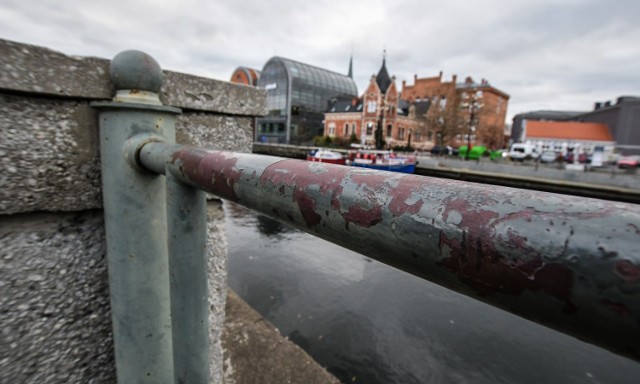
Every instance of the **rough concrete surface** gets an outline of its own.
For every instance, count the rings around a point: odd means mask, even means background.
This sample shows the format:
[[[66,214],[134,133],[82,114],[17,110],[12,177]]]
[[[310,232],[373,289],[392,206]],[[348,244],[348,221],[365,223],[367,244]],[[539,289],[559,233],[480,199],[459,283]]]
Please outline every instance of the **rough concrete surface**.
[[[115,91],[109,79],[109,70],[110,60],[90,57],[74,57],[42,47],[0,39],[0,89],[41,94],[51,96],[109,100],[113,97]],[[210,111],[227,114],[252,116],[266,114],[266,91],[262,89],[170,71],[164,71],[164,83],[161,90],[161,98],[165,104],[190,110]],[[120,52],[113,52],[114,56]]]
[[[225,326],[222,337],[222,343],[225,355],[224,360],[224,384],[323,384],[340,383],[335,377],[330,374],[300,348],[280,335],[277,330],[229,289],[227,298]]]
[[[209,323],[210,383],[222,383],[222,376],[223,352],[221,342],[222,331],[224,326],[227,282],[227,240],[224,225],[224,211],[220,200],[215,199],[208,202],[207,211],[208,231],[207,235],[209,256],[208,263],[208,278],[209,292],[208,296],[209,312]]]
[[[252,119],[248,117],[235,117],[214,115],[198,113],[185,113],[177,117],[176,128],[177,142],[183,144],[189,144],[212,149],[250,153],[252,146]]]
[[[0,173],[0,185],[8,186],[0,189],[0,213],[9,214],[36,211],[78,211],[102,207],[97,118],[96,111],[85,102],[68,101],[0,95],[0,166],[4,171]],[[232,151],[247,152],[251,151],[252,118],[188,113],[179,116],[176,126],[179,142]]]
[[[0,210],[2,214],[37,211],[78,211],[102,207],[99,154],[98,147],[97,113],[85,102],[67,101],[29,97],[0,95],[0,170]]]
[[[164,81],[161,93],[161,98],[165,104],[191,110],[210,111],[227,114],[252,116],[261,115],[266,115],[266,90],[255,87],[230,83],[223,81],[208,79],[175,72],[165,71]]]
[[[102,59],[89,57],[85,58],[67,56],[62,53],[41,47],[0,39],[0,89],[28,92],[57,96],[71,96],[81,98],[110,99],[115,92],[109,78],[109,61]]]
[[[0,318],[2,330],[0,337],[0,383],[115,383],[115,371],[112,338],[103,217],[99,210],[80,213],[0,216]]]

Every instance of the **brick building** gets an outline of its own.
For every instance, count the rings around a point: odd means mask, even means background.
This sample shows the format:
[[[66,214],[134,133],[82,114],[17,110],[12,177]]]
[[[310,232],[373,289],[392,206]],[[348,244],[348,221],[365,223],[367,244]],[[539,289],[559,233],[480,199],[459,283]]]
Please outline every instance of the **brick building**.
[[[457,76],[453,75],[451,81],[442,81],[442,72],[436,77],[419,78],[415,75],[413,85],[408,85],[404,80],[402,84],[401,98],[411,103],[429,101],[433,107],[428,110],[427,119],[429,126],[427,136],[433,136],[434,141],[439,144],[456,146],[466,144],[468,139],[467,134],[471,135],[471,143],[483,144],[489,147],[496,148],[503,147],[506,143],[504,131],[509,95],[492,86],[487,80],[483,79],[478,83],[474,81],[471,77],[467,77],[464,82],[457,82]],[[473,113],[474,120],[471,122],[471,108],[462,108],[473,105],[475,109]]]
[[[382,65],[377,75],[372,76],[367,88],[359,98],[343,99],[335,99],[331,104],[328,111],[325,115],[325,124],[324,135],[365,145],[376,146],[376,132],[380,129],[380,139],[386,147],[411,146],[415,148],[427,149],[434,145],[423,133],[425,129],[425,122],[415,117],[425,113],[428,108],[428,103],[421,102],[410,104],[400,99],[398,90],[395,83],[395,77],[390,77],[386,65],[386,58],[383,58]]]

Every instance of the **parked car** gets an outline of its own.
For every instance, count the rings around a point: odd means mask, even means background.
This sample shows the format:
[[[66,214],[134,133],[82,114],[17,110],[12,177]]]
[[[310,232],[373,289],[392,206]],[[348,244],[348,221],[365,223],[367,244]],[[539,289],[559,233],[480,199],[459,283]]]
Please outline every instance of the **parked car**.
[[[493,150],[492,152],[491,150],[489,155],[490,159],[494,161],[501,160],[505,157],[505,150],[501,149],[497,150]]]
[[[480,145],[476,145],[471,147],[471,150],[468,156],[468,159],[477,160],[478,160],[483,156],[489,155],[487,150],[486,147]],[[460,148],[459,146],[459,150],[458,157],[466,159],[467,157],[467,146],[461,146]]]
[[[582,164],[589,164],[590,162],[590,157],[588,154],[584,153],[580,153],[578,156],[578,162]],[[573,163],[574,161],[574,153],[567,153],[564,158],[564,161],[568,163]]]
[[[525,143],[514,143],[511,147],[509,154],[510,160],[515,161],[522,161],[531,159],[535,160],[538,158],[539,154],[536,149],[534,145]]]
[[[558,158],[558,154],[555,152],[550,151],[546,151],[541,154],[540,158],[540,162],[545,163],[551,163],[555,162]]]
[[[446,146],[434,145],[431,149],[430,151],[432,155],[448,155],[452,154],[453,150],[453,148],[449,146]]]
[[[625,169],[637,168],[640,164],[640,158],[637,156],[624,156],[624,157],[619,158],[617,164],[619,169],[620,168],[627,168]]]

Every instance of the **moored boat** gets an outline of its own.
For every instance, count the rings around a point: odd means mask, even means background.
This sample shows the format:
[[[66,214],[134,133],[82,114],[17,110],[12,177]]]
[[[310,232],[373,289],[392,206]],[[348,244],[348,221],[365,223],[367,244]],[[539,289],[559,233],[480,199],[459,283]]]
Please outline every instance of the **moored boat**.
[[[350,152],[347,162],[348,165],[378,170],[406,173],[414,173],[416,164],[416,156],[397,155],[393,151],[383,150],[359,150],[355,152]]]
[[[307,156],[307,161],[319,162],[344,165],[346,160],[342,154],[338,152],[331,151],[324,149],[320,149],[310,152]]]

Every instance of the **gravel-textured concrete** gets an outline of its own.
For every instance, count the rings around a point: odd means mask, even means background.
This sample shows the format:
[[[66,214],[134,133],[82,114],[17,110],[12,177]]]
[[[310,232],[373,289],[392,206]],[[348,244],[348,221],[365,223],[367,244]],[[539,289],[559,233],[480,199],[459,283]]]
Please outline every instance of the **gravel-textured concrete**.
[[[97,114],[86,102],[68,101],[35,97],[0,95],[0,177],[0,214],[39,211],[77,211],[102,207],[101,195],[100,168],[98,146]]]
[[[35,214],[0,216],[0,316],[2,327],[0,355],[0,383],[109,383],[115,381],[115,376],[106,261],[103,217],[101,211],[86,211],[81,213],[51,214]]]

